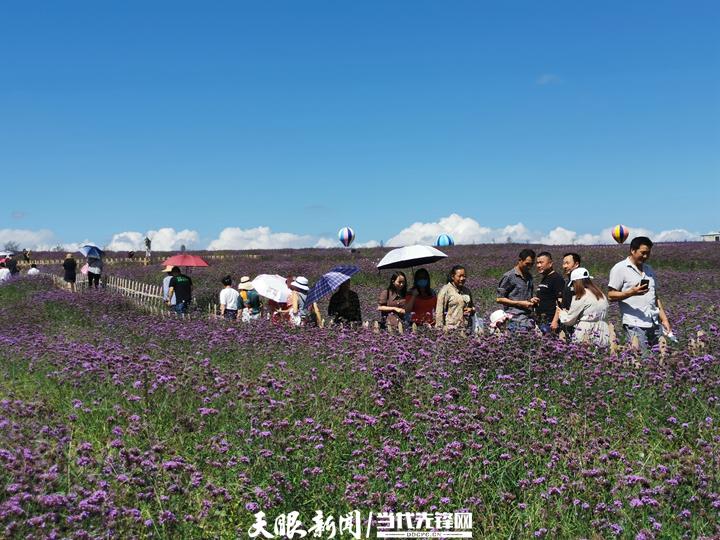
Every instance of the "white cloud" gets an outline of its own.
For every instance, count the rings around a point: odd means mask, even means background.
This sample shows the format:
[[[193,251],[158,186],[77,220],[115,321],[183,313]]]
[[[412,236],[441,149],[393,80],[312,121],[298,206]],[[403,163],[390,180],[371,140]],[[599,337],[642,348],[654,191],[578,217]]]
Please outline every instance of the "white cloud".
[[[312,236],[283,232],[274,232],[268,227],[259,227],[248,229],[243,229],[235,227],[229,227],[222,231],[217,239],[213,240],[208,247],[209,250],[259,249],[276,249],[291,248],[312,247],[325,239],[318,239]],[[328,247],[324,245],[317,247]]]
[[[26,229],[0,229],[0,249],[8,242],[15,242],[22,248],[34,249],[36,250],[43,246],[54,243],[54,235],[52,231],[47,229],[43,229],[35,231]]]
[[[338,239],[324,237],[319,238],[313,247],[318,248],[336,248],[341,246],[341,245]]]
[[[28,249],[32,251],[50,251],[55,249],[58,245],[62,246],[63,250],[71,252],[76,251],[82,246],[86,244],[94,244],[91,240],[86,239],[80,242],[64,242],[58,239],[52,230],[46,229],[35,230],[21,229],[0,229],[0,249],[6,242],[14,242],[18,244],[21,249]]]
[[[416,243],[423,244],[434,244],[438,236],[443,233],[451,235],[457,244],[463,244],[503,242],[522,242],[531,241],[536,234],[527,229],[522,223],[515,224],[496,229],[482,226],[474,219],[452,214],[435,222],[425,223],[417,222],[404,229],[388,240],[387,245],[392,246],[402,246]]]
[[[333,239],[333,238],[322,237],[317,241],[313,247],[318,248],[338,248],[343,247],[337,238]],[[353,248],[371,248],[380,246],[379,241],[371,240],[363,243],[354,243],[350,246]]]
[[[144,249],[144,239],[145,237],[142,233],[130,231],[128,232],[124,232],[113,235],[111,242],[108,244],[107,249],[114,251],[132,251]]]
[[[373,240],[371,240],[366,242],[353,245],[352,247],[361,248],[371,248],[378,247],[380,246],[380,242]]]
[[[233,227],[224,229],[217,239],[213,240],[207,248],[210,250],[257,249],[279,249],[312,247],[317,248],[340,248],[341,244],[337,238],[321,237],[284,232],[274,232],[268,227],[262,226],[249,229],[244,229]],[[381,245],[376,241],[371,241],[360,244],[354,244],[353,247],[375,247]]]
[[[400,246],[418,243],[432,245],[440,234],[450,234],[457,244],[492,243],[534,243],[551,245],[594,244],[612,244],[611,228],[602,229],[599,233],[581,233],[559,226],[547,232],[533,231],[521,223],[495,228],[480,225],[475,219],[452,214],[435,222],[415,222],[388,240],[387,246]],[[284,232],[274,232],[268,227],[257,227],[252,229],[227,228],[220,232],[219,237],[211,242],[207,250],[306,248],[337,248],[341,245],[336,238],[322,237]],[[152,240],[152,248],[156,251],[176,251],[184,244],[188,249],[198,248],[199,236],[196,231],[187,229],[179,231],[169,227],[145,232],[129,231],[114,234],[111,241],[103,248],[112,251],[144,251],[144,238],[148,235]],[[50,230],[0,229],[0,249],[7,242],[16,242],[20,247],[36,251],[52,250],[59,244],[67,251],[75,251],[83,245],[96,243],[91,239],[75,242],[62,241]],[[630,239],[642,235],[649,237],[656,242],[700,241],[700,234],[684,229],[672,229],[658,232],[630,225]],[[354,243],[353,248],[368,248],[380,246],[379,242],[372,240],[362,243]]]
[[[546,233],[530,230],[521,223],[494,229],[480,225],[476,220],[456,214],[452,214],[435,222],[424,223],[417,222],[402,230],[388,241],[388,246],[399,246],[415,244],[434,244],[439,234],[449,234],[454,240],[456,244],[524,242],[551,245],[594,244],[609,244],[614,242],[611,236],[611,228],[605,228],[597,234],[587,233],[580,234],[575,231],[558,226]],[[699,234],[682,229],[667,230],[656,233],[645,228],[629,226],[631,239],[637,236],[647,236],[657,242],[699,241]]]
[[[130,231],[114,234],[111,241],[106,247],[107,250],[114,251],[144,251],[145,247],[144,240],[147,236],[152,240],[152,249],[156,251],[173,251],[179,249],[183,244],[188,248],[192,248],[198,241],[198,232],[188,229],[177,231],[173,228],[166,227],[156,230],[152,230],[142,233],[134,231]]]
[[[679,242],[693,240],[698,240],[699,234],[695,233],[691,233],[684,229],[674,229],[672,230],[663,231],[657,235],[651,237],[654,241],[659,242]]]

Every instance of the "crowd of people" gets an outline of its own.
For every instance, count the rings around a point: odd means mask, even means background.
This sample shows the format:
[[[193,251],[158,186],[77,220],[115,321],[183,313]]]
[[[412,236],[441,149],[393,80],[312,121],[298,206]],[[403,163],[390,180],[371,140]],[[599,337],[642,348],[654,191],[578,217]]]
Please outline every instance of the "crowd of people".
[[[560,271],[556,270],[552,254],[546,250],[537,254],[531,249],[522,249],[514,266],[502,275],[496,290],[496,303],[501,307],[491,313],[487,322],[477,314],[471,290],[466,286],[466,268],[459,264],[450,269],[445,284],[437,291],[431,287],[430,273],[424,267],[414,271],[411,286],[404,271],[393,272],[386,287],[380,293],[377,304],[380,328],[398,329],[414,325],[450,330],[461,329],[475,331],[486,326],[495,333],[537,331],[547,335],[564,334],[579,342],[591,342],[604,348],[610,344],[610,334],[607,319],[610,301],[619,303],[623,329],[628,340],[636,339],[643,350],[657,345],[662,334],[674,339],[671,326],[657,292],[657,277],[648,262],[654,244],[649,238],[641,236],[631,240],[629,255],[610,269],[607,294],[599,288],[576,252],[563,254]],[[223,277],[219,297],[220,315],[226,319],[247,322],[260,318],[264,309],[275,321],[286,321],[295,326],[316,325],[322,318],[317,302],[307,302],[310,285],[306,276],[287,277],[288,298],[282,303],[262,298],[255,289],[249,276],[243,276],[236,287],[230,275]],[[175,266],[167,266],[162,284],[163,300],[177,314],[187,313],[192,303],[192,279]],[[328,317],[334,324],[355,325],[362,323],[361,305],[357,293],[351,290],[349,278],[331,296],[328,307]],[[89,257],[79,273],[86,274],[89,288],[98,288],[104,264],[100,257]],[[69,290],[75,290],[79,262],[68,252],[63,263],[64,279]],[[12,255],[0,264],[0,281],[4,281],[19,273],[17,262]],[[33,263],[27,274],[40,273]]]
[[[629,255],[611,269],[607,294],[596,284],[588,269],[582,266],[581,256],[574,252],[564,253],[560,270],[556,270],[552,254],[546,250],[537,254],[531,249],[522,249],[513,267],[502,275],[496,290],[496,303],[501,307],[491,313],[487,322],[476,313],[472,292],[466,285],[467,275],[465,267],[457,265],[450,269],[446,282],[438,291],[432,288],[428,270],[422,267],[414,272],[411,285],[404,271],[396,271],[391,274],[388,284],[379,295],[377,309],[380,328],[400,329],[414,324],[447,330],[464,329],[473,332],[486,326],[494,333],[538,331],[546,335],[558,335],[562,332],[576,342],[589,342],[601,347],[610,346],[610,332],[607,320],[610,301],[619,303],[624,333],[629,340],[635,337],[643,350],[656,345],[663,334],[674,340],[671,327],[657,293],[656,276],[648,262],[653,244],[648,237],[636,237],[631,242]],[[297,326],[316,324],[321,318],[317,303],[307,305],[306,299],[310,287],[307,278],[300,276],[286,280],[291,293],[286,303],[268,301],[267,309],[275,320],[286,320]],[[248,321],[259,316],[263,308],[261,297],[254,291],[249,277],[244,276],[235,291],[230,276],[225,276],[219,298],[221,315],[227,319]],[[328,317],[334,324],[355,325],[363,322],[359,298],[347,280],[332,294],[328,307]],[[170,274],[164,281],[164,300],[181,314],[187,307],[178,307],[179,302],[170,296],[180,283],[176,278],[187,279],[177,268],[165,268]],[[240,296],[243,291],[253,295]]]

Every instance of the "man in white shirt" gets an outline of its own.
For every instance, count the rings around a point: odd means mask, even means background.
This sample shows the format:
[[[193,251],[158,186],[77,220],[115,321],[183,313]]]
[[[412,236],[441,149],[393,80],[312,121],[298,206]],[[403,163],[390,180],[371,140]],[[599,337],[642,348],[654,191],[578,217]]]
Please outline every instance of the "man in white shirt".
[[[232,280],[230,275],[226,275],[221,281],[224,286],[219,295],[220,307],[220,315],[229,320],[236,320],[238,311],[240,295],[239,292],[232,287]]]
[[[642,349],[646,349],[657,344],[664,329],[667,334],[672,334],[670,323],[656,292],[656,279],[653,269],[645,262],[649,259],[653,243],[649,238],[640,236],[633,239],[630,246],[630,255],[610,270],[608,300],[619,302],[623,325],[628,341],[636,335]]]
[[[0,262],[0,282],[2,282],[7,281],[10,277],[11,273],[9,269],[6,266],[4,262]]]

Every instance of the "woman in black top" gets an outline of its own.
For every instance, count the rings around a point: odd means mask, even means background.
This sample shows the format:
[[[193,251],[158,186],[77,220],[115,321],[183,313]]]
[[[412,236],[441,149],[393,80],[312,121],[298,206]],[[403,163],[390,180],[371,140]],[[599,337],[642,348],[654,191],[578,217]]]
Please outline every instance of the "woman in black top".
[[[77,265],[77,261],[73,258],[72,254],[68,253],[65,258],[63,263],[64,273],[64,280],[67,284],[68,289],[74,292],[75,288]]]

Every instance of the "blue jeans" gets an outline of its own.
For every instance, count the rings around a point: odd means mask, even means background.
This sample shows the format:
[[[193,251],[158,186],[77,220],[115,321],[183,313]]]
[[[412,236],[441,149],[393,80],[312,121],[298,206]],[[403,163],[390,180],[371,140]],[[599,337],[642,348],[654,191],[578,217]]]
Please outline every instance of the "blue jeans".
[[[525,316],[516,316],[512,319],[510,319],[507,325],[508,330],[512,332],[520,331],[524,331],[526,332],[531,330],[534,328],[535,324],[533,320]]]
[[[628,343],[631,341],[633,336],[637,336],[641,350],[646,350],[659,344],[659,338],[663,335],[662,326],[658,325],[654,325],[648,328],[632,326],[627,325],[623,325]]]
[[[549,334],[553,333],[550,322],[547,322],[539,324],[539,329],[541,330],[542,334]]]
[[[180,314],[184,314],[188,312],[189,302],[185,301],[178,301],[175,305],[171,307],[175,313]]]

